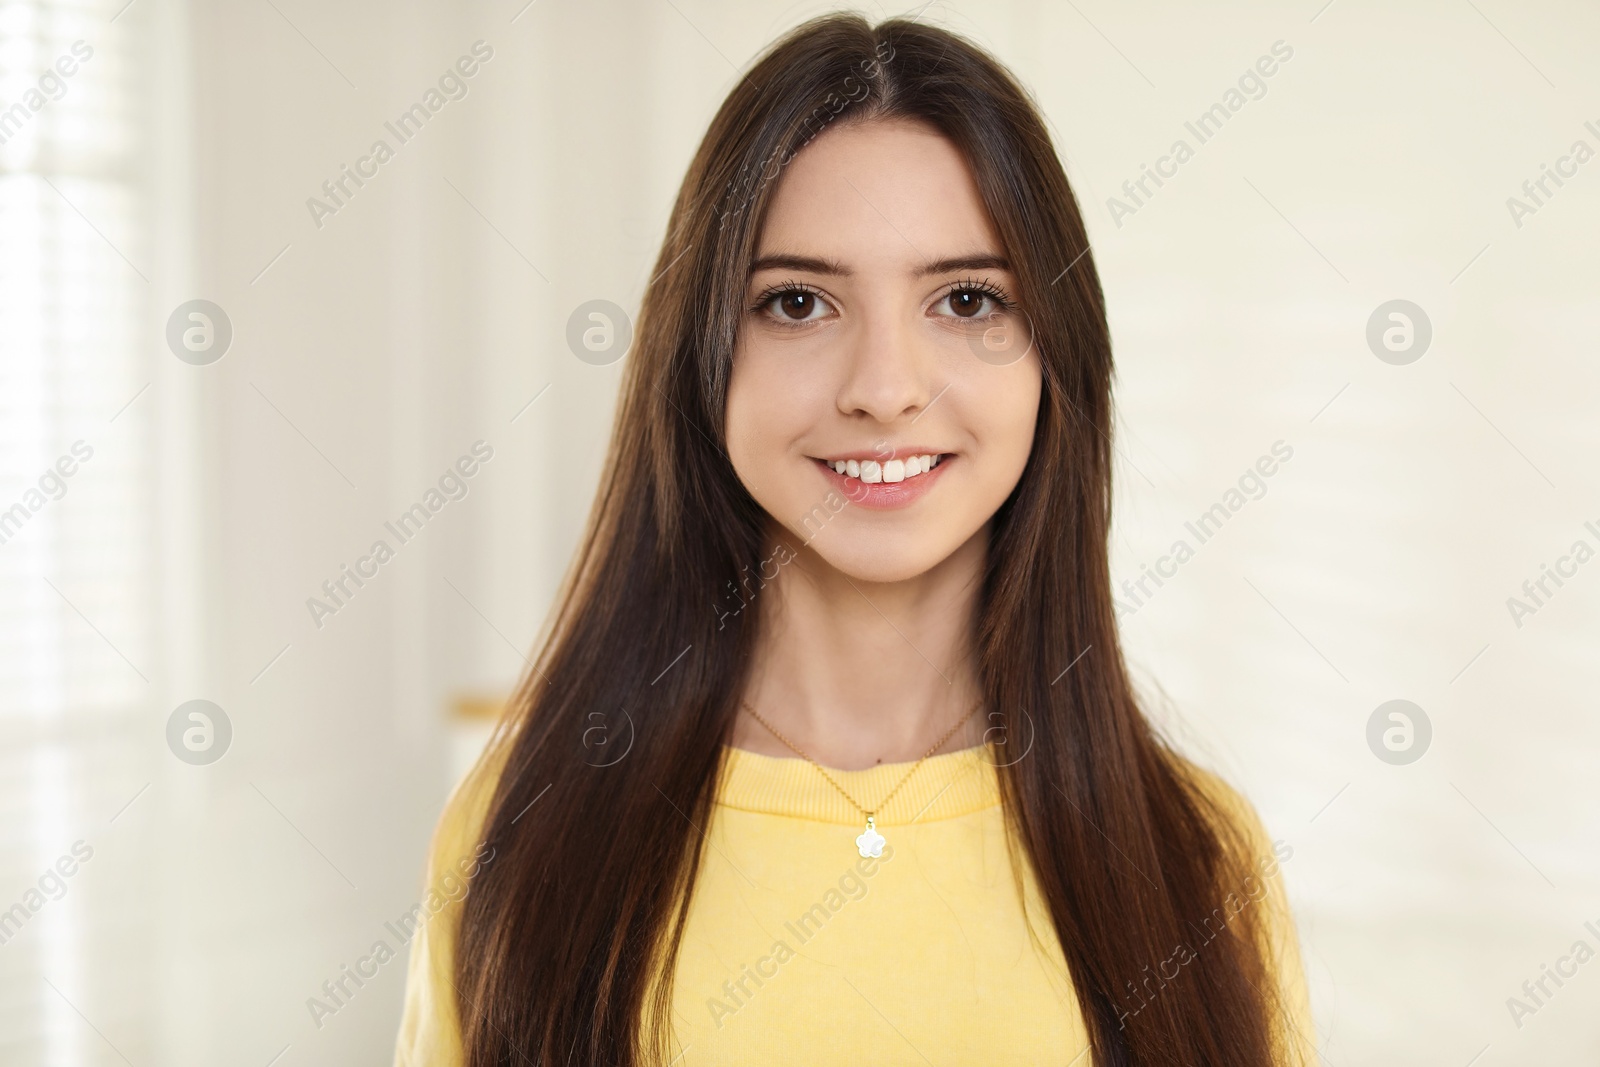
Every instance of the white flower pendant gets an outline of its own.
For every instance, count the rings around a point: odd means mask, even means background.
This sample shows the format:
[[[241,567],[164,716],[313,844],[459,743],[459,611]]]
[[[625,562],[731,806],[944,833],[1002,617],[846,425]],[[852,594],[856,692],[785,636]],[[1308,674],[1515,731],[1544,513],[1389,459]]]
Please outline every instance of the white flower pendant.
[[[886,840],[876,829],[874,817],[869,815],[865,831],[855,839],[861,857],[876,858],[881,856]]]

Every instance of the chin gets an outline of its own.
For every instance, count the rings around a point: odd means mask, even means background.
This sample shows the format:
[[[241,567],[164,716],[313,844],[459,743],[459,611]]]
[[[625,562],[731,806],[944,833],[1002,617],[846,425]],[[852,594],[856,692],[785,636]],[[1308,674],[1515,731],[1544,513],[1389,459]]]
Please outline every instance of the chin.
[[[911,580],[926,574],[951,557],[964,539],[952,541],[945,537],[907,535],[901,532],[831,529],[820,532],[806,548],[817,561],[857,583],[887,584]]]

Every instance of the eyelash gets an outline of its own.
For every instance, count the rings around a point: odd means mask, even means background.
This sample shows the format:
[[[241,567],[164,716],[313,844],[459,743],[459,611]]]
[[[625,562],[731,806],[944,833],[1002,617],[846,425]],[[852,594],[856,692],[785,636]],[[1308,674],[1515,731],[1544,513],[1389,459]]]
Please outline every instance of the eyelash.
[[[1008,312],[1016,310],[1016,305],[1007,292],[997,284],[984,280],[970,278],[953,284],[938,298],[942,300],[958,292],[974,292],[989,296],[999,305],[1002,311]]]
[[[776,297],[794,292],[805,292],[821,297],[822,293],[814,287],[801,282],[791,280],[781,282],[767,288],[755,299],[748,309],[752,313],[758,313],[765,309]]]
[[[946,299],[958,292],[972,292],[987,296],[995,301],[1004,312],[1016,311],[1016,304],[1004,289],[990,281],[969,278],[949,285],[939,296],[935,302]],[[752,313],[759,313],[766,309],[776,297],[796,292],[806,292],[823,299],[825,295],[813,286],[802,282],[791,280],[778,283],[766,289],[753,301],[748,310]],[[805,322],[787,322],[774,318],[773,322],[790,327],[802,327],[810,324]]]

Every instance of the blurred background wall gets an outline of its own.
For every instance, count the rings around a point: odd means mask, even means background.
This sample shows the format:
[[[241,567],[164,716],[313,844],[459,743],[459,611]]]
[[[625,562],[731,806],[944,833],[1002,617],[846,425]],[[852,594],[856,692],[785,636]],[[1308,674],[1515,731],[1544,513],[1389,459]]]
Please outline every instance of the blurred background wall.
[[[0,510],[0,910],[22,905],[0,943],[0,1059],[9,1064],[387,1063],[401,1006],[403,955],[329,1016],[307,1006],[418,900],[425,843],[446,793],[482,738],[482,715],[521,672],[589,508],[623,363],[582,362],[566,344],[568,316],[589,299],[636,309],[687,161],[715,109],[761,46],[826,5],[669,0],[433,3],[0,2]],[[1600,951],[1600,812],[1594,783],[1600,530],[1596,232],[1600,232],[1600,10],[1574,2],[1038,3],[932,3],[920,15],[987,45],[1035,92],[1081,200],[1108,300],[1120,370],[1115,568],[1128,653],[1155,715],[1183,746],[1243,787],[1294,856],[1287,864],[1326,1063],[1575,1064],[1600,1057],[1600,963],[1572,963],[1576,941]],[[409,540],[387,531],[461,459],[475,471]],[[398,548],[359,588],[325,594],[381,538]],[[388,129],[437,90],[425,125]]]

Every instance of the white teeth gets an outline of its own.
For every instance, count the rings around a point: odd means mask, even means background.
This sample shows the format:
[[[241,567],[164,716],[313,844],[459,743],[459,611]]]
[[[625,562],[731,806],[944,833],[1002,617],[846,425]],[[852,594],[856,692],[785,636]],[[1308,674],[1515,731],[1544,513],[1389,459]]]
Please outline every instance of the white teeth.
[[[920,454],[887,460],[881,463],[875,460],[857,460],[823,461],[835,472],[861,481],[866,484],[899,483],[906,479],[927,473],[939,465],[944,457],[940,454]]]

